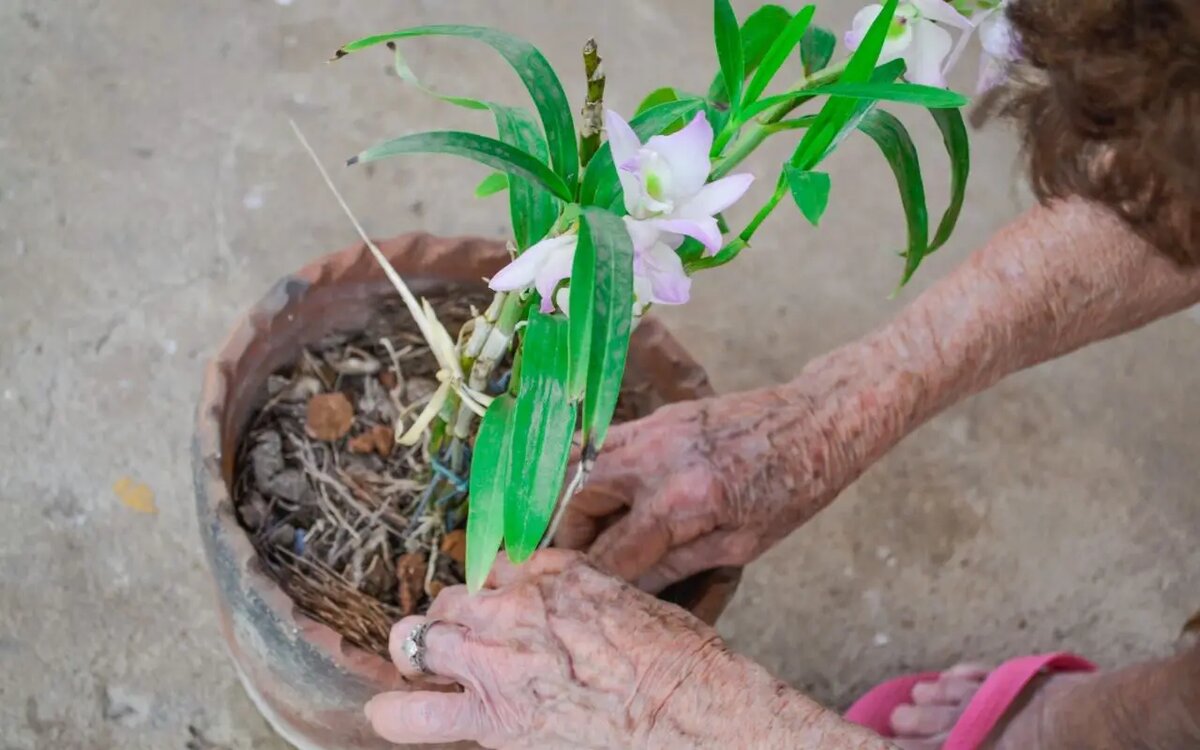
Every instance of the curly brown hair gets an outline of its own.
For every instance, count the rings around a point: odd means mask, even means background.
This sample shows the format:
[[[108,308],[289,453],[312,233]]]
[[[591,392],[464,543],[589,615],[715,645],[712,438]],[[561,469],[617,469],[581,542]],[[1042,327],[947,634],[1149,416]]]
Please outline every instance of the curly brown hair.
[[[1161,250],[1180,263],[1200,264],[1200,0],[1013,0],[1007,12],[1020,41],[1020,61],[1012,66],[1010,80],[980,109],[983,116],[994,111],[1020,124],[1034,189],[1041,200],[1077,195],[1107,205]]]

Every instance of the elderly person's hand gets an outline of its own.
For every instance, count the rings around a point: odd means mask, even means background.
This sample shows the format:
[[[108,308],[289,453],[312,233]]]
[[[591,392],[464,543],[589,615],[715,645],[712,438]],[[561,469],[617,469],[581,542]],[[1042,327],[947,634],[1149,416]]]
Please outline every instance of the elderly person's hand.
[[[425,666],[434,674],[462,684],[462,693],[416,692],[377,695],[365,709],[377,732],[388,741],[404,744],[474,741],[490,748],[815,747],[824,748],[876,747],[864,732],[843,726],[838,718],[770,677],[758,666],[729,652],[715,632],[681,609],[655,599],[592,568],[578,553],[547,549],[519,568],[500,561],[491,581],[497,588],[470,597],[461,586],[442,591],[427,616],[435,621],[426,632]],[[402,646],[407,638],[427,618],[410,616],[395,626],[390,642],[396,666],[407,676],[419,675]],[[828,738],[828,744],[806,744]]]
[[[748,563],[814,515],[898,441],[946,407],[1011,373],[1134,328],[1200,300],[1197,270],[1174,265],[1104,209],[1077,199],[1034,209],[1008,227],[960,267],[923,293],[893,321],[862,339],[811,362],[793,382],[781,386],[668,407],[647,418],[613,430],[587,487],[572,503],[556,540],[560,546],[587,550],[599,566],[652,591],[710,567]]]
[[[746,565],[819,511],[899,438],[912,389],[907,378],[892,368],[897,356],[885,339],[863,341],[813,361],[794,382],[778,387],[667,406],[644,419],[614,428],[587,484],[570,505],[554,542],[560,547],[588,550],[596,565],[653,593],[687,576],[722,565]]]

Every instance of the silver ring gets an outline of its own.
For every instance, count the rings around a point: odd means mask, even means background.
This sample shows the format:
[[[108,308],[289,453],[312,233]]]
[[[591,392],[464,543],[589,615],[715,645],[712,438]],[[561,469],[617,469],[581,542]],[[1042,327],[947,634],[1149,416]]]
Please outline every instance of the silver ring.
[[[421,623],[414,628],[407,637],[403,645],[403,651],[408,656],[410,663],[414,669],[423,674],[433,674],[428,666],[426,658],[427,653],[426,638],[428,630],[435,624],[442,621],[433,619]]]

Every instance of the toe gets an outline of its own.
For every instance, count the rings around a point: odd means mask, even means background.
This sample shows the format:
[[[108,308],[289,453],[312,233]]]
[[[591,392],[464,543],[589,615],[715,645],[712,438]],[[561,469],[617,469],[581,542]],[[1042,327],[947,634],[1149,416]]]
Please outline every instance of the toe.
[[[949,731],[962,713],[962,707],[958,705],[902,705],[895,709],[890,718],[892,729],[897,736],[905,738],[929,739]]]
[[[954,705],[969,702],[981,685],[979,681],[944,675],[937,682],[918,683],[912,690],[913,703],[918,706],[929,705]]]

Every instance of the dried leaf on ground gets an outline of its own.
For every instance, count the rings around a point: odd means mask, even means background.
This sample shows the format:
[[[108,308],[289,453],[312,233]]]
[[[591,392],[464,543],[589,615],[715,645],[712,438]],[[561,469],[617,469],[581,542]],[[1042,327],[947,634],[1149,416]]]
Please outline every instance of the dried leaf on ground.
[[[145,484],[136,482],[132,477],[122,476],[115,482],[112,489],[122,504],[134,511],[147,514],[157,514],[154,492]]]
[[[425,556],[417,551],[400,556],[396,564],[396,572],[398,580],[400,608],[405,617],[415,613],[424,590],[427,567]]]

